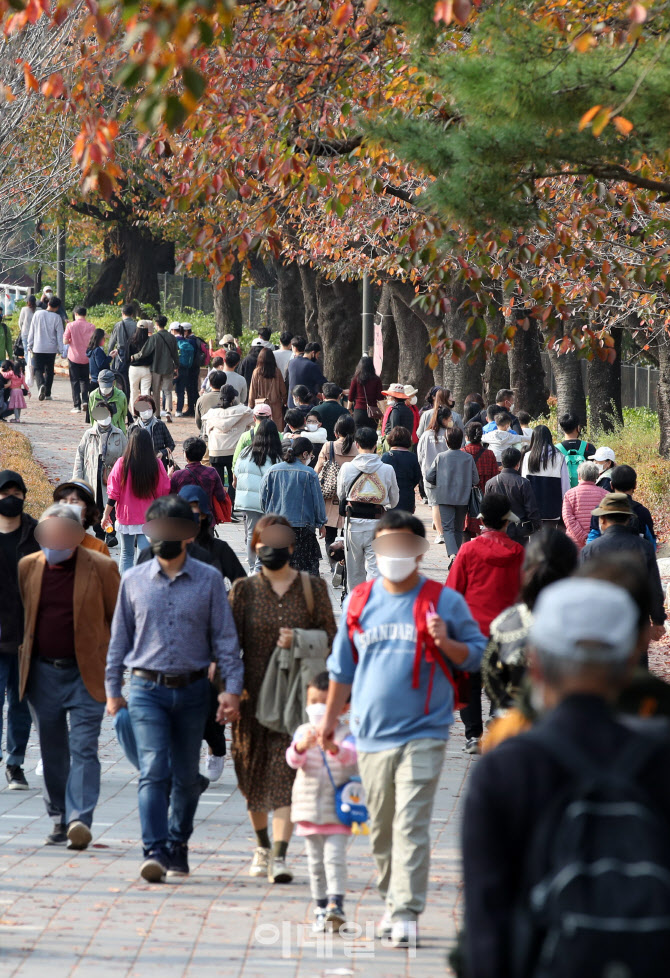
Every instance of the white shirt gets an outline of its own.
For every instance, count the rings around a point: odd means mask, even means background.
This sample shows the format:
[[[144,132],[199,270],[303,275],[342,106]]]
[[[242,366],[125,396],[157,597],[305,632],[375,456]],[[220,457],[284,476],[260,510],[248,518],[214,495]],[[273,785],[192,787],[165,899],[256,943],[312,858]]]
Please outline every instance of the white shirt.
[[[278,368],[284,377],[288,367],[288,364],[293,355],[291,350],[281,349],[274,351],[275,360]]]

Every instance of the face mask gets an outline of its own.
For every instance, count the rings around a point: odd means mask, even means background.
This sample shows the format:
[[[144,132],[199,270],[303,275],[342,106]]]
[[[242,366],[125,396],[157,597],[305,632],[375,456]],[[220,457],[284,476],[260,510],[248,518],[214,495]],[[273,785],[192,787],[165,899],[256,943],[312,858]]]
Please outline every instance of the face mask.
[[[100,389],[100,391],[104,396],[108,396],[112,392],[113,388],[112,386],[103,386],[101,385],[99,389]]]
[[[111,420],[112,422],[111,416],[106,418],[101,419],[97,422],[99,427],[104,428],[102,429],[109,427],[111,424]]]
[[[605,471],[605,467],[606,468],[604,463],[596,463],[598,469],[600,474],[601,474]]]
[[[178,558],[182,551],[182,541],[151,541],[151,547],[152,553],[156,556],[166,560],[170,560]]]
[[[312,432],[316,431],[319,427],[318,424],[312,423],[308,423],[304,426],[306,430]]]
[[[316,703],[309,705],[305,708],[310,724],[314,727],[316,727],[324,717],[326,713],[326,703]]]
[[[24,506],[24,500],[16,496],[11,495],[4,498],[0,499],[0,516],[10,518],[18,516],[22,513]]]
[[[515,403],[512,403],[510,406],[509,411],[512,413],[514,413],[516,407]]]
[[[287,564],[290,558],[289,547],[276,548],[268,546],[260,546],[257,551],[258,558],[263,566],[270,570],[278,570]]]
[[[153,412],[151,409],[143,411],[139,412],[139,417],[144,421],[150,420],[153,416]]]
[[[73,552],[73,549],[55,549],[43,546],[40,547],[47,561],[51,565],[59,564],[70,558]]]
[[[384,578],[394,583],[398,583],[407,579],[416,569],[416,558],[411,556],[407,557],[393,557],[382,555],[377,555],[377,564],[379,571]]]

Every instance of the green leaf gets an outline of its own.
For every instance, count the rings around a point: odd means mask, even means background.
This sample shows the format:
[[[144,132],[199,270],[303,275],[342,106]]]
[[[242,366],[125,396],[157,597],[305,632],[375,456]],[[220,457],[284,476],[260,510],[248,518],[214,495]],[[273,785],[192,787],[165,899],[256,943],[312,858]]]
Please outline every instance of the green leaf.
[[[186,119],[187,113],[186,109],[177,96],[170,95],[166,98],[163,116],[166,125],[170,131],[174,131],[180,127]]]
[[[182,71],[182,77],[187,91],[196,99],[200,99],[205,91],[206,85],[206,80],[201,73],[189,66],[185,66]]]

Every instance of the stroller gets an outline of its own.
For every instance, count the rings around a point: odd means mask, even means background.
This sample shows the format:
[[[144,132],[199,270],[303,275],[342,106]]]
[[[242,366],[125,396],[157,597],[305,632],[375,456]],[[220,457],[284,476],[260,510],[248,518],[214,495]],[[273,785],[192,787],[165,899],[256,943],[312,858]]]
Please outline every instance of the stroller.
[[[328,548],[328,555],[333,565],[332,585],[336,589],[341,588],[341,606],[344,602],[348,593],[347,577],[345,557],[345,545],[343,537],[337,537]]]

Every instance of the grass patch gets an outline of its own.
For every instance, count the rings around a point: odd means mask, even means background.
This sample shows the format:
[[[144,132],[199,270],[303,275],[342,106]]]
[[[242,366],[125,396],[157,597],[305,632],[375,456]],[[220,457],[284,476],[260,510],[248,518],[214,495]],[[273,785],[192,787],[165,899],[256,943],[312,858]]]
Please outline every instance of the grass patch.
[[[0,422],[0,469],[10,469],[21,474],[26,484],[28,490],[25,509],[32,516],[36,518],[53,502],[53,487],[46,475],[44,468],[34,459],[29,439],[12,425]]]

